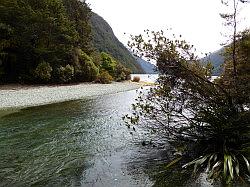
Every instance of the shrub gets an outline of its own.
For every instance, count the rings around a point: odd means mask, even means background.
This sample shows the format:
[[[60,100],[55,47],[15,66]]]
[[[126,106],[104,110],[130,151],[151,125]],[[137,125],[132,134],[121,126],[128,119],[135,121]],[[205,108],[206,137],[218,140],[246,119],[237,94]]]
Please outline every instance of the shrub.
[[[99,73],[99,69],[98,68],[94,63],[91,57],[90,57],[85,53],[79,50],[78,57],[78,61],[75,66],[75,70],[76,78],[77,81],[92,81],[96,79]]]
[[[131,71],[123,66],[122,64],[118,63],[115,70],[115,77],[116,81],[120,81],[129,80],[131,79],[130,72],[131,74]]]
[[[108,84],[112,82],[113,81],[113,77],[106,71],[102,71],[104,72],[101,72],[97,80],[97,82],[99,82],[103,84]]]
[[[94,61],[89,61],[85,62],[85,63],[82,68],[84,73],[85,79],[87,81],[92,81],[96,79],[99,73],[99,69],[97,68],[93,62]]]
[[[118,82],[126,80],[126,74],[123,72],[122,72],[116,77],[116,81],[118,81]]]
[[[126,74],[125,80],[131,80],[131,70],[127,68],[125,68],[124,70],[125,76]]]
[[[140,81],[140,77],[139,76],[135,76],[134,78],[133,76],[132,82],[139,82]]]
[[[120,81],[129,80],[131,79],[130,75],[131,73],[130,69],[129,69],[125,67],[120,63],[117,61],[110,55],[106,53],[102,52],[100,58],[101,56],[101,61],[100,68],[102,71],[106,71],[112,76],[115,81]]]
[[[126,76],[126,80],[131,80],[131,74],[127,74]]]
[[[98,67],[100,67],[102,59],[101,56],[102,55],[98,52],[93,52],[91,55],[91,57],[93,61],[94,64]]]
[[[101,55],[101,61],[102,59],[101,66],[100,64],[101,69],[108,71],[108,73],[114,77],[115,77],[115,73],[116,67],[118,63],[114,58],[113,60],[113,57],[106,53],[102,52]]]
[[[48,62],[42,61],[44,62],[39,63],[34,72],[35,76],[39,81],[44,82],[48,82],[51,78],[51,73],[53,69],[52,68]]]
[[[74,75],[74,67],[68,64],[69,65],[64,66],[66,67],[60,66],[57,70],[58,77],[60,81],[60,82],[67,83],[71,81]]]

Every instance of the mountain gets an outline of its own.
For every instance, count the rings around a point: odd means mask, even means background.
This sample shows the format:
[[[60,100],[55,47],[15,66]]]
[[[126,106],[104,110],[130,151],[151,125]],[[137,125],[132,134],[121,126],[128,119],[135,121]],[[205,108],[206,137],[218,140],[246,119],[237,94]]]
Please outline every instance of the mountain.
[[[132,70],[133,73],[145,73],[142,68],[133,56],[129,51],[117,38],[114,34],[112,29],[108,23],[100,16],[95,13],[93,11],[90,19],[92,28],[93,42],[94,47],[100,52],[105,52],[110,54],[121,63],[126,67]]]
[[[224,59],[223,55],[225,48],[222,48],[218,50],[201,59],[203,62],[208,63],[206,62],[211,62],[214,67],[213,74],[214,75],[218,76],[219,75],[220,75],[223,70],[222,65],[224,63]]]
[[[159,72],[155,69],[157,69],[157,67],[151,63],[147,61],[140,58],[136,58],[138,64],[142,67],[143,71],[147,74],[156,74]]]

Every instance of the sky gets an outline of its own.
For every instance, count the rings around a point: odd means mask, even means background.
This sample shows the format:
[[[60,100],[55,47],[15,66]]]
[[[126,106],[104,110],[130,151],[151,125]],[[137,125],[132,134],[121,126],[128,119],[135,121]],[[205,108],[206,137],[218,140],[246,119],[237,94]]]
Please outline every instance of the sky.
[[[182,35],[185,40],[194,45],[199,53],[207,53],[215,51],[221,48],[221,43],[225,43],[227,40],[224,35],[231,33],[230,29],[223,26],[223,20],[220,18],[219,13],[227,11],[224,6],[221,5],[221,0],[86,0],[92,10],[104,18],[109,24],[120,41],[126,45],[130,34],[134,35],[144,33],[142,32],[146,29],[157,31],[161,30],[165,31],[169,28],[172,28],[172,32],[178,35]],[[238,30],[241,30],[246,27],[250,28],[250,5],[246,5],[243,10],[240,6],[241,10],[239,16]]]

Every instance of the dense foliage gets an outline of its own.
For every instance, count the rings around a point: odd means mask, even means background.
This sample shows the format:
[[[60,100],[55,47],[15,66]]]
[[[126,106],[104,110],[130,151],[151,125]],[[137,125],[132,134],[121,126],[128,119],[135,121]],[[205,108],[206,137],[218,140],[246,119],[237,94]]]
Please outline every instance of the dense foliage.
[[[103,67],[98,67],[102,64],[100,59],[95,58],[102,55],[97,54],[93,44],[91,23],[90,20],[92,13],[85,1],[73,0],[42,0],[38,1],[30,0],[2,0],[0,3],[0,60],[0,83],[18,82],[21,83],[65,83],[74,82],[95,81]],[[116,56],[121,55],[120,62],[116,61],[115,70],[107,70],[114,78],[114,80],[125,80],[129,71],[123,66],[120,63],[130,66],[135,70],[140,68],[134,64],[134,58],[125,58],[128,54],[122,55],[128,51],[124,50],[122,51],[117,51]],[[111,42],[109,45],[112,46]]]
[[[113,82],[113,77],[105,70],[101,72],[97,80],[99,82],[103,84],[107,84],[111,83],[112,80]]]
[[[37,69],[41,69],[41,65],[45,65],[45,63],[52,68],[52,76],[47,76],[46,81],[49,81],[54,75],[56,71],[55,70],[61,66],[66,66],[69,62],[71,65],[71,54],[75,46],[78,47],[79,38],[84,37],[76,30],[77,24],[69,20],[64,4],[61,0],[55,0],[49,1],[45,0],[39,1],[26,0],[20,1],[15,0],[11,1],[4,0],[0,2],[1,15],[0,20],[2,33],[4,33],[1,37],[1,59],[3,75],[1,78],[3,82],[12,81],[34,81],[33,75],[38,73]],[[84,7],[84,2],[76,8],[85,10],[82,11],[91,11],[86,7]],[[82,19],[87,19],[87,17],[82,17]],[[38,71],[43,74],[45,72]],[[36,75],[41,77],[44,75]]]
[[[232,46],[227,47],[226,49],[225,56],[225,60],[226,62],[224,66],[224,72],[222,73],[222,77],[219,81],[219,83],[223,85],[229,93],[230,92],[236,99],[237,97],[237,103],[240,103],[242,107],[244,105],[249,107],[250,103],[249,104],[250,92],[250,73],[249,75],[250,69],[250,30],[245,30],[245,31],[237,35],[236,48],[236,62],[237,60],[236,68],[237,72],[236,81],[232,79],[233,75],[232,68],[233,70],[233,64],[232,55]]]
[[[207,172],[209,179],[221,179],[223,182],[228,183],[233,180],[247,179],[249,175],[250,169],[249,163],[246,157],[249,157],[250,128],[249,93],[250,89],[246,89],[249,85],[249,71],[246,70],[249,65],[249,35],[243,34],[238,41],[238,52],[237,69],[238,75],[236,81],[230,74],[233,68],[229,68],[232,61],[232,55],[228,55],[229,61],[226,61],[225,71],[222,78],[216,81],[211,81],[212,68],[209,64],[205,66],[194,54],[194,48],[182,39],[171,39],[165,36],[163,32],[152,32],[146,31],[145,36],[140,35],[132,37],[132,41],[130,45],[137,54],[156,61],[160,74],[158,81],[158,85],[153,88],[146,94],[141,94],[133,106],[134,111],[132,116],[127,116],[126,120],[129,126],[136,124],[143,124],[154,133],[158,134],[159,137],[166,137],[173,146],[182,147],[178,154],[183,156],[178,157],[176,162],[183,160],[190,162],[183,166],[183,169],[190,165],[194,165],[194,173]]]
[[[117,81],[130,80],[130,77],[131,71],[123,66],[123,65],[119,63],[113,58],[109,54],[102,52],[101,54],[101,58],[100,71],[104,71],[108,73],[110,75]]]

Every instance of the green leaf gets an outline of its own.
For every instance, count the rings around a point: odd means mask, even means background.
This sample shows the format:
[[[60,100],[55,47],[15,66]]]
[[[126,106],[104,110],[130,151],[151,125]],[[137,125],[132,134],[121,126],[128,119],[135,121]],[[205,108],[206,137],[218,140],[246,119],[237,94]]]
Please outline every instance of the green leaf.
[[[237,176],[239,176],[239,163],[237,159],[235,169]]]
[[[207,167],[206,172],[209,172],[211,166],[211,162],[214,156],[216,156],[216,154],[212,154],[209,159]]]
[[[228,154],[228,159],[227,160],[229,172],[232,179],[234,178],[233,174],[234,176],[233,172],[234,173],[232,161],[232,157],[229,155]]]
[[[220,161],[219,161],[215,163],[210,172],[208,176],[208,178],[212,178],[212,176],[216,174],[216,170],[215,169],[220,166],[222,162]]]
[[[197,167],[201,165],[207,160],[210,155],[205,155],[207,156],[204,156],[200,159],[195,162],[194,170],[193,173],[196,173],[197,169]]]
[[[239,162],[235,155],[233,155],[233,159],[236,163],[235,169],[237,177],[238,175],[239,177]]]
[[[245,157],[242,155],[243,158],[246,163],[247,168],[249,173],[250,173],[250,166],[249,162],[246,157]]]
[[[186,167],[191,165],[194,164],[195,164],[193,172],[194,175],[197,171],[197,169],[200,165],[201,167],[203,163],[209,158],[209,165],[211,161],[216,154],[211,155],[211,154],[208,155],[199,157],[199,158],[192,161],[182,166],[182,168],[186,168]],[[210,168],[210,167],[211,166],[207,167]]]
[[[223,174],[225,178],[227,174],[227,169],[228,169],[227,165],[228,155],[225,154],[224,157],[224,165]]]
[[[229,175],[226,181],[226,184],[229,184],[230,183],[232,179],[230,175]]]
[[[179,157],[173,160],[169,163],[167,163],[169,164],[165,167],[168,168],[180,161],[182,158],[183,157]]]
[[[182,168],[186,168],[186,167],[191,165],[194,164],[196,165],[193,167],[195,167],[194,171],[195,171],[197,166],[202,165],[207,159],[210,155],[205,155],[207,156],[201,156],[198,158],[182,166]]]
[[[193,164],[195,164],[195,162],[199,159],[196,159],[192,161],[187,163],[186,164],[181,167],[184,168],[185,168]]]
[[[215,170],[215,168],[221,165],[221,161],[217,161],[219,162],[215,162],[217,163],[213,165],[215,166],[212,167],[212,170]]]

